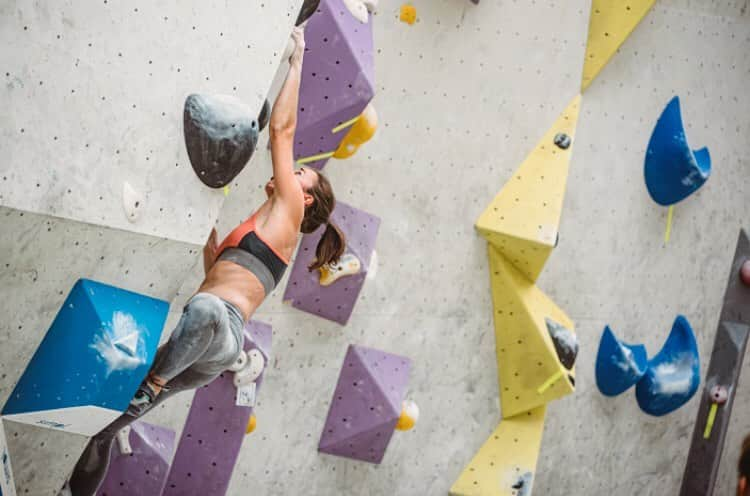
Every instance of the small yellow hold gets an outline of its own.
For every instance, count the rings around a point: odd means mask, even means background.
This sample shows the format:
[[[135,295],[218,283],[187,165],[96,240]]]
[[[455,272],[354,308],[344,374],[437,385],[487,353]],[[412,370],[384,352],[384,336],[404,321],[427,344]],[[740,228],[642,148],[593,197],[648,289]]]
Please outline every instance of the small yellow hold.
[[[230,190],[228,185],[226,185],[225,187],[224,185],[223,191],[225,196],[229,196],[229,194]]]
[[[405,4],[401,6],[400,16],[400,20],[410,25],[412,25],[416,22],[416,18],[417,14],[416,9],[413,5]]]
[[[709,439],[714,425],[717,412],[718,408],[718,403],[712,403],[710,409],[705,429],[704,430],[704,436],[703,434],[704,439]]]
[[[361,145],[372,139],[377,129],[378,119],[374,106],[370,103],[356,120],[341,142],[333,157],[337,159],[343,159],[348,158],[354,154]]]
[[[410,400],[408,401],[404,401],[402,405],[402,411],[397,423],[395,429],[402,431],[407,431],[413,428],[417,422],[419,417],[419,409],[415,402]]]
[[[253,413],[250,418],[247,425],[246,434],[250,434],[251,433],[256,429],[257,423],[257,419],[255,415]]]
[[[333,157],[340,160],[348,158],[355,154],[358,150],[359,146],[352,143],[346,143],[346,138],[342,142],[339,147],[335,152]]]

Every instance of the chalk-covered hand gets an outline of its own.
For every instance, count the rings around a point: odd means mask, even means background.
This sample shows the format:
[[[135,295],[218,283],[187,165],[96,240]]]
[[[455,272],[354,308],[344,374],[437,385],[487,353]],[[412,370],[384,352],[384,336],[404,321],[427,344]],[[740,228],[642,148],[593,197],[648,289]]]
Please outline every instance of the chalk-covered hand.
[[[291,36],[295,46],[289,59],[291,65],[299,64],[301,65],[305,50],[305,46],[304,31],[302,27],[293,28]]]

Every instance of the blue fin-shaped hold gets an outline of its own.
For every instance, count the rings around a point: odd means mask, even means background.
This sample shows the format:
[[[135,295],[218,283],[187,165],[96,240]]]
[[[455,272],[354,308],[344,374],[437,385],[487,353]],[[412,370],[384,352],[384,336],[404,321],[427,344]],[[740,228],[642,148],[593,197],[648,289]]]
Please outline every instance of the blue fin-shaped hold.
[[[653,200],[661,205],[668,206],[679,202],[700,188],[707,180],[711,171],[711,159],[707,148],[692,151],[687,143],[680,110],[679,97],[675,96],[668,104],[658,120],[650,139],[645,159],[644,169],[646,186]]]
[[[620,342],[615,336],[610,327],[606,326],[601,337],[596,364],[596,382],[599,389],[605,396],[615,396],[625,391],[638,382],[646,373],[648,362],[646,350],[643,345],[631,345]]]
[[[636,386],[636,397],[639,405],[643,411],[651,415],[658,416],[666,415],[684,405],[696,392],[700,383],[700,370],[698,349],[694,333],[687,319],[679,314],[669,335],[660,352],[651,359],[646,373]]]

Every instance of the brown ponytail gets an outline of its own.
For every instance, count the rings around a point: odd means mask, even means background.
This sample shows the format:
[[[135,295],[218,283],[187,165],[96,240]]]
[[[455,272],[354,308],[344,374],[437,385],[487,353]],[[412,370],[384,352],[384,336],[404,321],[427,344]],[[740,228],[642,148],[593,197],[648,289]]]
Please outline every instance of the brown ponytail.
[[[317,184],[307,192],[313,197],[313,203],[305,208],[305,212],[300,231],[308,235],[318,229],[321,225],[326,224],[326,228],[316,248],[316,258],[308,267],[310,272],[330,263],[336,263],[344,253],[346,247],[345,236],[337,226],[329,221],[330,216],[334,209],[336,201],[331,184],[325,176],[318,172]]]
[[[750,484],[750,435],[745,437],[742,445],[738,467],[740,477],[744,477],[748,479],[748,484]]]

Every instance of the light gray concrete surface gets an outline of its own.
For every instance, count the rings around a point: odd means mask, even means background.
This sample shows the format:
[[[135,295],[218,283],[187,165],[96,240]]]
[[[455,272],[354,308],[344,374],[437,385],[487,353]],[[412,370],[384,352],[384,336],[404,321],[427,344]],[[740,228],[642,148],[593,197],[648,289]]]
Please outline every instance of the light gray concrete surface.
[[[399,1],[382,0],[375,21],[378,134],[349,161],[331,161],[326,169],[341,200],[383,218],[377,245],[378,261],[376,276],[367,282],[349,324],[345,328],[295,310],[281,303],[285,279],[255,316],[274,326],[273,358],[257,406],[258,429],[246,439],[228,494],[406,496],[444,494],[500,420],[490,294],[484,241],[473,232],[475,219],[578,90],[588,21],[589,1],[482,2],[477,6],[465,0],[413,0],[420,20],[412,27],[398,21]],[[549,405],[534,495],[671,494],[677,493],[698,405],[695,400],[665,418],[648,417],[638,409],[632,391],[610,400],[597,392],[592,372],[601,329],[608,322],[624,340],[644,342],[652,354],[658,351],[677,313],[685,314],[695,327],[705,368],[712,344],[728,269],[739,227],[746,226],[750,186],[749,137],[750,19],[743,2],[697,2],[690,0],[661,0],[584,95],[558,245],[538,283],[576,322],[580,343],[576,393]],[[356,343],[408,355],[415,361],[409,395],[419,403],[422,416],[414,431],[396,434],[380,467],[318,454],[316,447],[347,344]],[[652,127],[669,98],[680,94],[690,144],[710,147],[715,171],[703,190],[676,207],[671,242],[662,244],[667,212],[650,200],[643,184],[643,158]],[[264,147],[234,183],[218,218],[222,236],[264,200],[262,185],[272,173],[268,153]],[[716,494],[731,494],[740,440],[750,429],[750,360],[746,359]],[[148,416],[150,421],[180,430],[191,398],[185,393]],[[195,264],[177,292],[165,335],[179,316],[180,305],[200,284],[201,268]],[[12,345],[32,351],[34,343],[14,331]],[[161,145],[177,149],[182,135]],[[3,346],[0,362],[13,353]],[[109,254],[108,240],[98,248]],[[132,270],[137,260],[122,261]],[[169,108],[182,105],[176,96]]]
[[[651,355],[659,350],[677,313],[685,314],[695,328],[704,374],[713,345],[719,313],[740,226],[750,228],[750,163],[746,151],[750,141],[750,100],[746,92],[750,70],[750,17],[713,16],[723,5],[706,3],[693,11],[690,2],[674,2],[674,7],[659,2],[585,94],[561,228],[561,243],[550,259],[540,281],[577,322],[582,348],[579,354],[576,395],[549,406],[536,491],[542,494],[678,494],[698,406],[696,397],[678,411],[658,419],[640,412],[631,391],[611,400],[599,394],[592,376],[600,332],[607,323],[626,341],[644,343]],[[667,209],[653,204],[643,184],[643,158],[653,125],[671,96],[680,95],[688,140],[693,148],[710,147],[714,172],[702,190],[675,207],[671,241],[663,246]],[[740,443],[750,431],[750,361],[746,359],[732,418],[716,495],[733,494]]]
[[[207,188],[197,179],[187,158],[182,129],[184,99],[191,93],[232,94],[260,112],[301,0],[276,0],[269,2],[217,1],[196,2],[92,1],[43,2],[17,1],[0,3],[0,57],[5,83],[0,94],[0,105],[4,109],[0,124],[4,159],[0,167],[0,202],[4,205],[199,244],[215,220],[224,198],[221,192]],[[122,203],[124,181],[130,183],[143,197],[140,219],[132,224],[125,216]]]
[[[0,207],[2,268],[0,272],[0,297],[4,316],[0,323],[0,404],[4,404],[77,279],[84,277],[170,301],[176,296],[185,275],[199,260],[199,248],[195,245],[58,218]],[[19,494],[55,494],[81,451],[85,437],[9,422],[6,428]],[[54,363],[49,365],[49,374],[66,374]]]
[[[6,317],[0,324],[0,400],[3,404],[74,282],[82,276],[172,301],[188,273],[200,258],[200,248],[217,217],[225,196],[204,186],[195,176],[186,154],[182,129],[183,101],[190,92],[233,94],[259,111],[269,89],[301,0],[277,0],[273,2],[120,2],[91,0],[86,2],[0,2],[0,62],[5,76],[0,93],[0,153],[0,218],[2,263],[0,297]],[[9,423],[9,440],[20,494],[56,494],[84,444],[84,438]],[[141,195],[138,220],[130,222],[123,207],[123,188],[126,181]]]

